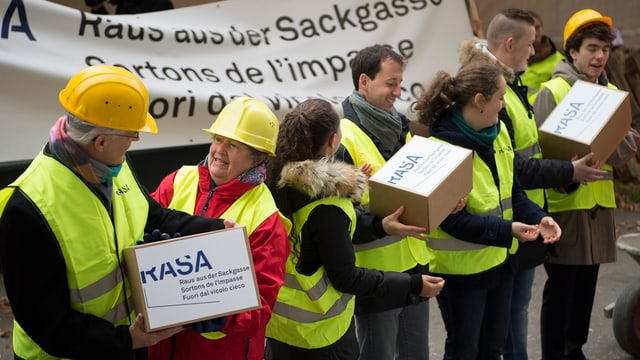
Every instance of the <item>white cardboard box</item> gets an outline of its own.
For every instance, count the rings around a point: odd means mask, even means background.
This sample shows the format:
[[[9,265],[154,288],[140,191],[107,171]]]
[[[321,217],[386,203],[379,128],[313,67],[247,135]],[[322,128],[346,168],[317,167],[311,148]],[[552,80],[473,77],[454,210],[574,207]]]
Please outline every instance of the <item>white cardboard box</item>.
[[[550,159],[570,160],[574,155],[583,156],[591,152],[595,153],[593,159],[606,161],[626,135],[631,125],[631,112],[629,99],[627,91],[616,90],[603,86],[584,81],[578,80],[539,128],[539,140],[543,157]]]
[[[136,311],[145,315],[145,330],[151,331],[252,310],[259,308],[260,301],[251,254],[245,228],[238,227],[140,245],[124,249],[124,256]]]
[[[403,223],[427,228],[427,232],[431,232],[436,229],[445,217],[449,215],[456,205],[458,201],[470,192],[472,187],[472,151],[468,149],[428,138],[414,135],[411,140],[389,159],[386,164],[375,173],[369,180],[370,202],[370,212],[376,216],[383,217],[392,213],[401,205],[405,205],[405,210],[400,219]]]

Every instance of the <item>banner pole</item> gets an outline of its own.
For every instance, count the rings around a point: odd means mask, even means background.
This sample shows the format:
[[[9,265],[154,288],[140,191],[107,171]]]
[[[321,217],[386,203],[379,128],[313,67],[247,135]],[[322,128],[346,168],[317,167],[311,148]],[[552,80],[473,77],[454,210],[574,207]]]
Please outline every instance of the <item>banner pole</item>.
[[[482,22],[478,14],[477,8],[475,0],[466,0],[472,27],[475,36],[483,39],[485,38],[482,27]]]

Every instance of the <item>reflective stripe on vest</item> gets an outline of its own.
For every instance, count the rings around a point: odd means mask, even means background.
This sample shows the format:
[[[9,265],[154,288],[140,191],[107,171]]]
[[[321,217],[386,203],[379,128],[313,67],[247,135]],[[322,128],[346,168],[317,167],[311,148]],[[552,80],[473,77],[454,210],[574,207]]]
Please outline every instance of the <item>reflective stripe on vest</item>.
[[[285,282],[279,292],[276,304],[266,330],[267,336],[294,346],[309,349],[324,347],[333,344],[343,336],[351,323],[354,310],[355,299],[353,295],[340,292],[333,287],[328,278],[323,265],[311,276],[299,274],[296,270],[296,263],[300,256],[292,251],[288,257]],[[349,198],[328,197],[313,202],[296,211],[293,217],[297,232],[294,238],[301,239],[301,233],[311,211],[319,205],[331,205],[339,207],[350,218],[350,236],[355,230],[356,216],[354,206]],[[299,249],[299,244],[294,244],[292,240],[291,247]]]
[[[386,236],[365,244],[355,244],[354,248],[356,252],[356,266],[367,268],[373,268],[383,271],[396,271],[400,272],[408,270],[419,264],[426,264],[428,258],[427,251],[424,241],[410,237],[392,236]],[[374,175],[386,162],[371,139],[353,122],[343,118],[341,122],[342,139],[341,144],[347,149],[353,160],[355,166],[360,167],[364,164],[371,164]],[[366,209],[369,202],[369,194],[367,189],[361,202]],[[409,133],[406,141],[410,139]]]
[[[231,219],[240,225],[246,227],[248,236],[250,236],[257,227],[276,212],[279,212],[270,191],[266,185],[261,183],[241,195],[224,213],[220,215],[220,218]],[[199,180],[199,172],[197,166],[183,166],[178,171],[174,179],[174,194],[169,206],[169,208],[186,212],[190,214],[194,214]],[[218,332],[203,333],[202,336],[213,340],[222,338],[226,335],[222,332]],[[291,228],[291,223],[287,218],[279,214],[288,233]]]
[[[585,185],[579,185],[577,190],[569,194],[564,193],[560,193],[552,189],[546,189],[548,211],[552,213],[573,210],[584,210],[591,209],[597,205],[607,208],[616,208],[613,175],[613,169],[611,165],[604,164],[602,169],[607,171],[607,175],[601,180],[590,182]],[[564,78],[557,77],[542,84],[542,85],[550,90],[553,95],[556,104],[559,104],[572,87]],[[608,87],[612,89],[617,89],[614,84],[609,83]]]
[[[527,109],[518,96],[510,86],[507,86],[507,90],[505,96],[505,107],[513,126],[514,132],[514,139],[516,153],[524,158],[541,158],[537,126],[534,115],[530,119]],[[544,207],[544,189],[528,189],[524,191],[531,200],[541,207]]]
[[[466,211],[477,216],[497,216],[510,221],[513,217],[511,194],[513,183],[513,164],[514,154],[505,124],[501,124],[501,130],[493,145],[495,152],[495,159],[499,177],[500,189],[496,188],[490,168],[475,152],[473,159],[473,189],[467,196]],[[509,253],[515,253],[519,244],[515,238],[512,241],[510,249],[468,242],[453,237],[439,227],[430,234],[427,244],[429,251],[429,268],[431,272],[439,274],[464,275],[476,274],[493,268],[505,262]]]
[[[11,186],[20,188],[39,210],[59,244],[66,266],[72,308],[80,313],[91,314],[117,325],[133,323],[134,315],[128,281],[124,281],[119,270],[123,249],[135,245],[137,240],[142,238],[148,214],[148,202],[125,161],[118,177],[113,179],[112,218],[102,202],[90,188],[74,173],[55,159],[40,153],[25,171]],[[56,359],[45,353],[14,321],[14,350],[21,358]],[[95,215],[78,217],[77,214],[91,214]],[[87,234],[91,234],[91,241],[86,241]],[[114,254],[115,247],[119,250],[119,254]],[[128,298],[124,297],[125,287]]]
[[[516,150],[516,153],[521,156],[525,158],[537,157],[540,153],[540,147],[538,143],[529,146],[525,148],[519,149]]]

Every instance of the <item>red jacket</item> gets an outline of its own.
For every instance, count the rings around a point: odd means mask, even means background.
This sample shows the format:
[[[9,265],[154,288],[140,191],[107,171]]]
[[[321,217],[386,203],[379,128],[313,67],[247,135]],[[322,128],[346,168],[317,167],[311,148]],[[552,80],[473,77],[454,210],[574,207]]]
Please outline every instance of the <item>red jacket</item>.
[[[271,316],[278,292],[284,281],[286,261],[289,253],[289,244],[287,232],[277,212],[275,212],[249,235],[249,239],[262,306],[257,310],[229,316],[222,331],[226,336],[218,340],[210,340],[193,331],[185,330],[175,335],[175,347],[172,352],[174,338],[169,338],[149,348],[149,360],[166,360],[219,359],[230,360],[251,359],[262,360],[264,355],[265,328]],[[199,176],[198,192],[193,215],[203,215],[202,210],[207,206],[205,217],[219,217],[243,194],[253,187],[236,179],[228,183],[215,188],[207,205],[211,182],[207,167],[198,166]],[[162,180],[155,192],[150,195],[165,207],[171,202],[173,195],[173,184],[176,172],[174,172]],[[173,351],[173,358],[169,357]]]

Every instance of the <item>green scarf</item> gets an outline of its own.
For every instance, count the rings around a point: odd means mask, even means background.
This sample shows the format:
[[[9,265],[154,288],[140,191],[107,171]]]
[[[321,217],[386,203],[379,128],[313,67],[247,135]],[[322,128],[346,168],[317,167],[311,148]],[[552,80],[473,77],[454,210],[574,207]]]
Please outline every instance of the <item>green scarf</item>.
[[[453,113],[453,121],[455,125],[459,128],[463,135],[480,145],[487,146],[491,146],[498,135],[499,128],[498,124],[491,126],[481,130],[482,131],[477,131],[469,126],[463,118],[459,108],[455,107]]]

